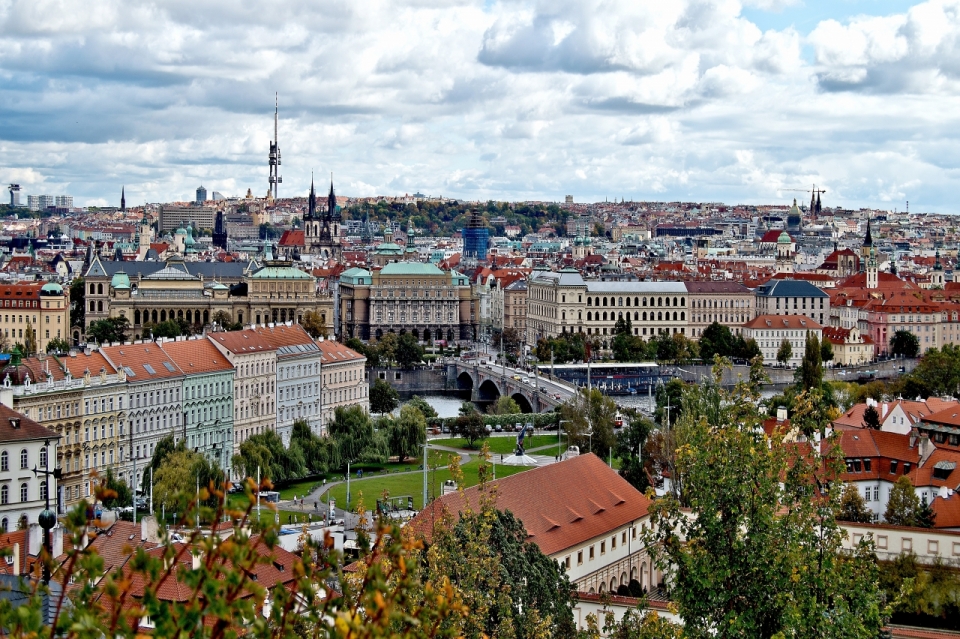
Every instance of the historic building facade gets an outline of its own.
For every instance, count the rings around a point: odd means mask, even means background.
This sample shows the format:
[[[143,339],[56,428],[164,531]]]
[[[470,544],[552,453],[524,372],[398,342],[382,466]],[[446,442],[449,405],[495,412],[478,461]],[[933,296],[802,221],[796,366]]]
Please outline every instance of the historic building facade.
[[[5,342],[12,346],[15,343],[26,344],[26,335],[29,330],[33,329],[38,352],[45,352],[49,342],[54,339],[68,339],[69,331],[69,312],[70,306],[69,291],[56,282],[46,283],[25,283],[0,285],[0,334]]]
[[[304,243],[306,253],[330,260],[341,261],[342,249],[340,237],[341,217],[337,207],[333,184],[331,180],[326,209],[320,213],[317,209],[317,203],[314,185],[312,180],[308,202],[308,209],[303,219],[304,231]]]
[[[369,385],[365,369],[366,358],[355,351],[334,340],[319,340],[317,344],[321,353],[321,395],[320,416],[322,432],[326,433],[326,427],[334,418],[335,410],[340,407],[360,406],[369,413]]]
[[[46,499],[49,489],[51,504],[55,503],[57,480],[54,476],[49,476],[49,485],[45,476],[35,476],[32,472],[33,467],[54,469],[60,435],[52,430],[6,406],[0,406],[0,532],[7,532],[38,522],[39,515],[45,507]]]
[[[321,365],[320,348],[310,335],[298,324],[275,324],[252,328],[263,340],[276,350],[276,420],[275,429],[285,445],[289,446],[294,422],[298,419],[305,420],[315,434],[323,434],[320,416],[321,384],[320,369]]]
[[[690,311],[689,332],[690,336],[699,339],[705,329],[714,322],[729,327],[734,334],[740,334],[742,324],[753,318],[755,310],[755,294],[741,284],[734,282],[685,282],[684,284],[688,292]]]
[[[409,332],[420,340],[472,341],[476,339],[478,328],[478,301],[473,294],[468,278],[455,271],[444,271],[432,264],[409,262],[389,263],[378,270],[354,268],[344,272],[340,278],[340,312],[343,339],[354,337],[364,340],[379,339],[388,332],[400,333]]]
[[[129,320],[128,339],[151,338],[151,328],[158,323],[173,319],[185,321],[198,332],[222,312],[230,322],[242,324],[299,321],[307,311],[317,312],[330,326],[333,315],[333,298],[325,291],[320,291],[315,277],[292,266],[292,261],[273,260],[269,248],[262,265],[255,261],[250,263],[188,262],[176,256],[164,262],[113,262],[94,256],[84,277],[86,289],[86,328],[94,321],[122,315]],[[82,335],[75,334],[75,341],[81,341]]]

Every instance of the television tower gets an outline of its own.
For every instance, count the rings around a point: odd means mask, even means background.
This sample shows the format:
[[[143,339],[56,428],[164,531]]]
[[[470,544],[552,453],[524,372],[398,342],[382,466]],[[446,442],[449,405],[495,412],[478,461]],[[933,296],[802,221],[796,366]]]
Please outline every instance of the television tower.
[[[278,96],[276,94],[274,130],[274,137],[270,144],[269,159],[269,178],[268,193],[272,190],[274,199],[277,199],[277,193],[278,184],[282,182],[282,178],[279,174],[279,167],[281,164],[281,156],[278,144]]]

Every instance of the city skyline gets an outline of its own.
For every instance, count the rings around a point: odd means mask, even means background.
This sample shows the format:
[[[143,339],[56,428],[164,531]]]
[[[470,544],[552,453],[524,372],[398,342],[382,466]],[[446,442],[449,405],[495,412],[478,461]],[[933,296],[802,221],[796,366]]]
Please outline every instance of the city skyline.
[[[216,5],[104,4],[92,13],[81,3],[14,2],[0,13],[0,33],[6,52],[0,67],[7,80],[0,89],[2,180],[22,186],[22,195],[71,193],[79,205],[115,205],[125,184],[128,205],[190,199],[198,184],[227,195],[266,194],[275,93],[279,93],[279,142],[284,154],[279,197],[307,196],[310,172],[335,174],[339,194],[361,196],[413,193],[468,199],[579,201],[612,199],[773,204],[806,199],[788,188],[825,187],[824,206],[871,207],[957,213],[956,140],[958,2],[807,2],[757,0],[750,2],[642,4],[627,3],[441,2],[381,7],[359,3],[278,6],[271,15]]]

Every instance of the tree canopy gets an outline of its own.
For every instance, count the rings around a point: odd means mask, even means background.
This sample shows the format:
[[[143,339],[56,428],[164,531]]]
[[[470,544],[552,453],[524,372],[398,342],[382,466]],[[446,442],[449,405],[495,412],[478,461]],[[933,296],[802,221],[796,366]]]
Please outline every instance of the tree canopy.
[[[383,414],[392,412],[399,404],[399,395],[387,381],[378,378],[374,382],[373,386],[370,391],[370,408],[372,412]]]

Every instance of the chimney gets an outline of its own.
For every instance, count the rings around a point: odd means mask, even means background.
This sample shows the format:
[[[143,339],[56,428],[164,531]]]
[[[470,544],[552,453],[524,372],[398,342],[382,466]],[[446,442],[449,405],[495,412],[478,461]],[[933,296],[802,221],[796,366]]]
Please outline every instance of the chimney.
[[[929,434],[923,433],[920,437],[919,445],[920,461],[921,466],[929,457],[931,455],[935,448],[930,441]]]
[[[877,401],[872,398],[868,397],[865,402],[867,407],[873,406],[875,409],[878,405]]]
[[[939,497],[943,499],[947,499],[949,495],[948,494],[948,487],[946,486],[940,486],[939,491]]]
[[[14,543],[12,548],[13,560],[12,570],[15,577],[20,575],[20,543]]]
[[[51,530],[51,551],[53,559],[63,555],[63,544],[64,528],[60,524]]]
[[[884,401],[881,405],[881,412],[880,416],[882,420],[886,417],[888,409],[888,403]]]
[[[150,515],[142,518],[141,521],[141,540],[150,543],[159,543],[159,537],[158,524],[155,516]]]
[[[786,408],[782,406],[777,408],[777,416],[776,414],[777,424],[782,423],[786,420],[788,416],[788,412]]]
[[[197,549],[191,552],[192,560],[192,569],[197,570],[201,567],[202,561],[202,553]]]
[[[38,524],[29,524],[27,536],[27,554],[34,557],[39,556],[42,545],[42,530]]]

